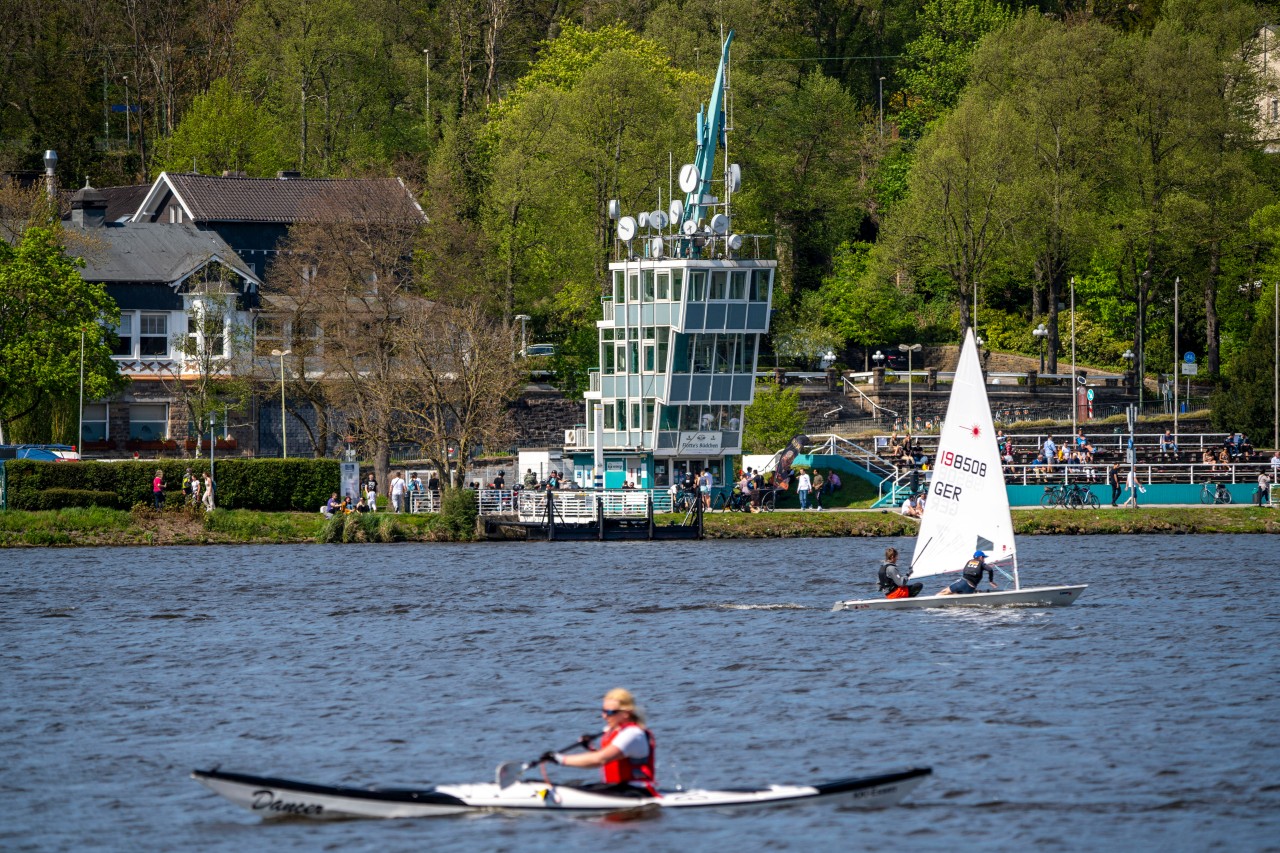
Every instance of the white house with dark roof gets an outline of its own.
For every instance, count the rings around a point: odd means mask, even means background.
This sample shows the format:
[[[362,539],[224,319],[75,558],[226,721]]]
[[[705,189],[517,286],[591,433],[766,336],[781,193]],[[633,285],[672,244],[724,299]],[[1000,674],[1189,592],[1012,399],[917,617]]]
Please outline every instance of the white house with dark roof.
[[[186,418],[172,392],[174,380],[192,376],[175,342],[199,326],[190,320],[207,300],[210,279],[233,283],[217,302],[233,300],[225,323],[254,331],[263,305],[263,278],[289,228],[297,223],[342,220],[427,222],[425,214],[403,181],[395,178],[351,179],[309,179],[285,172],[274,179],[165,172],[149,186],[114,187],[99,191],[87,186],[73,197],[71,217],[63,226],[83,230],[103,247],[86,259],[85,279],[103,282],[121,309],[120,340],[115,356],[122,372],[133,380],[120,400],[96,402],[86,407],[84,440],[87,452],[117,453],[143,444],[142,450],[168,449],[187,436]],[[274,456],[280,449],[281,430],[278,407],[254,407],[240,418],[246,425],[231,430],[240,449]],[[290,446],[306,447],[306,431],[297,423],[290,437]],[[230,359],[231,335],[220,341]]]
[[[92,187],[84,187],[72,197],[70,219],[62,225],[83,237],[85,266],[80,275],[87,280],[103,284],[121,310],[114,357],[122,374],[133,380],[123,393],[112,399],[85,404],[83,441],[87,452],[151,451],[174,448],[169,444],[187,436],[187,418],[173,392],[177,382],[191,379],[199,368],[180,341],[189,334],[200,349],[215,348],[214,358],[232,358],[232,336],[225,333],[207,341],[202,331],[208,324],[191,323],[191,318],[213,309],[221,315],[221,329],[250,328],[262,281],[217,233],[198,229],[190,223],[172,228],[151,223],[107,221],[107,198]],[[246,430],[243,439],[253,438]]]

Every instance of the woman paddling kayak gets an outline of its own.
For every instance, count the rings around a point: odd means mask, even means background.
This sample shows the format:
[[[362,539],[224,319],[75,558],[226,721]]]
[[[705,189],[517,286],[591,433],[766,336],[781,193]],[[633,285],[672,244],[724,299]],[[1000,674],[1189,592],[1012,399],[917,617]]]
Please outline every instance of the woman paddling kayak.
[[[605,722],[603,735],[599,749],[580,754],[546,753],[538,760],[573,767],[602,767],[602,780],[601,784],[582,787],[595,791],[632,796],[658,796],[655,769],[655,747],[653,735],[644,725],[645,717],[631,693],[624,688],[614,688],[603,697],[601,712]]]

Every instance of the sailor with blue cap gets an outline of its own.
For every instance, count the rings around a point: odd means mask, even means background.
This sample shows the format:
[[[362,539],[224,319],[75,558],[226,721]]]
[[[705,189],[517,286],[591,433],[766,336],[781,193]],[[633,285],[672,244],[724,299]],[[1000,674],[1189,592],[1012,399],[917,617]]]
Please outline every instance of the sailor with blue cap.
[[[992,589],[999,589],[994,580],[994,569],[985,563],[986,553],[981,550],[976,550],[972,558],[965,564],[961,578],[939,592],[938,595],[961,594],[972,594],[978,592],[978,586],[981,582],[984,572]]]

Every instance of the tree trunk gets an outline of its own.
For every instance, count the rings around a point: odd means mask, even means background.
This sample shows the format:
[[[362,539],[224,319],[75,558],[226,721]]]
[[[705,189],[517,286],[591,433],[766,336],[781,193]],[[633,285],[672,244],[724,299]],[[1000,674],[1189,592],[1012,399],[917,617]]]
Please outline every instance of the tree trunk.
[[[1209,267],[1206,276],[1204,296],[1205,324],[1205,362],[1207,375],[1215,376],[1220,372],[1220,334],[1219,319],[1216,308],[1216,292],[1220,271],[1221,248],[1219,241],[1215,240],[1210,243]],[[1179,354],[1175,353],[1175,359]]]

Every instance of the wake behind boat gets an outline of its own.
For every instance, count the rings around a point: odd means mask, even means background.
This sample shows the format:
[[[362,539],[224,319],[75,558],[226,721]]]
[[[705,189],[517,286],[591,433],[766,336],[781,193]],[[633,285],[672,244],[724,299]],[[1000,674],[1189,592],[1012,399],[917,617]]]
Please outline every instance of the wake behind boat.
[[[973,331],[967,329],[929,482],[929,498],[916,539],[911,568],[911,580],[961,571],[977,550],[991,558],[987,564],[1005,574],[1010,570],[1014,589],[971,593],[894,598],[854,599],[836,602],[832,610],[909,609],[997,606],[1063,606],[1073,603],[1087,585],[1021,587],[1008,495]]]
[[[640,809],[731,808],[775,806],[820,800],[843,806],[881,808],[897,804],[932,771],[927,767],[869,776],[836,780],[810,785],[771,785],[766,787],[713,790],[692,789],[661,792],[661,796],[623,796],[595,791],[590,788],[519,780],[504,787],[497,783],[446,785],[423,788],[364,788],[322,785],[215,770],[193,770],[192,777],[216,793],[266,818],[342,819],[436,817],[488,811],[553,812],[580,814],[602,814]]]

